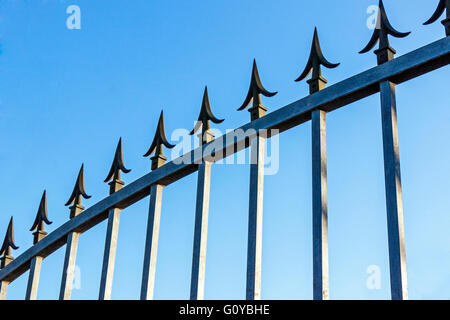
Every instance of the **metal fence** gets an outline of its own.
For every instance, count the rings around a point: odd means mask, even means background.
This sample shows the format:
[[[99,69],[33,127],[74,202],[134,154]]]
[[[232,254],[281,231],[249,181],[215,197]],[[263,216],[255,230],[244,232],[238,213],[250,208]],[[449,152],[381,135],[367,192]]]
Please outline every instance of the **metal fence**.
[[[265,89],[259,76],[257,66],[254,61],[249,92],[240,110],[248,108],[252,121],[218,139],[211,133],[209,121],[216,123],[223,121],[213,116],[206,88],[198,122],[191,134],[199,132],[200,146],[179,158],[166,163],[167,158],[163,154],[163,148],[173,148],[165,137],[163,113],[161,112],[154,140],[145,156],[151,156],[151,172],[127,185],[121,179],[121,174],[130,171],[124,166],[121,139],[118,145],[110,171],[105,181],[110,184],[110,195],[85,210],[81,203],[82,198],[89,198],[84,189],[84,167],[81,167],[74,189],[66,205],[70,207],[70,220],[49,234],[44,231],[44,225],[51,223],[47,216],[46,195],[44,191],[37,215],[31,229],[34,237],[32,246],[16,258],[12,258],[12,250],[19,248],[15,245],[12,217],[1,249],[0,298],[5,299],[9,284],[29,270],[29,276],[25,299],[36,299],[42,260],[65,244],[66,248],[59,299],[70,299],[74,274],[79,236],[104,220],[108,220],[99,295],[99,299],[110,299],[111,295],[120,213],[124,209],[149,195],[150,200],[140,299],[153,299],[162,196],[164,187],[198,171],[190,299],[204,299],[205,268],[211,167],[215,162],[249,147],[253,161],[250,165],[250,181],[246,296],[248,300],[261,298],[261,274],[264,156],[265,142],[272,136],[311,120],[312,128],[313,268],[313,299],[329,299],[328,274],[326,120],[327,113],[380,92],[381,102],[386,201],[391,295],[392,299],[404,299],[408,298],[403,217],[403,211],[395,91],[396,85],[450,64],[450,0],[439,0],[438,7],[426,24],[434,23],[446,11],[446,18],[442,22],[445,28],[446,37],[394,59],[395,51],[390,45],[388,35],[399,38],[407,37],[409,33],[402,33],[393,28],[380,0],[377,26],[368,44],[360,53],[370,52],[378,42],[380,46],[374,52],[377,57],[377,66],[326,88],[326,79],[322,76],[321,67],[334,68],[339,65],[331,63],[324,57],[320,45],[317,30],[315,30],[310,55],[305,69],[296,81],[304,80],[309,74],[310,95],[270,113],[261,103],[261,95],[270,97],[276,94]]]

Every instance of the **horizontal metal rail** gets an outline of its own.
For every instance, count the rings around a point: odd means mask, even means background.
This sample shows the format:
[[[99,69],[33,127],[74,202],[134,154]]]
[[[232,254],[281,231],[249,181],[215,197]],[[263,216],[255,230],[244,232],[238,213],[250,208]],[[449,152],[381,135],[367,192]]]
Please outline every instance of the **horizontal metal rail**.
[[[312,111],[319,109],[329,112],[376,93],[380,90],[379,83],[386,80],[398,84],[450,64],[450,37],[446,37],[388,62],[349,78],[270,113],[263,117],[246,124],[221,138],[217,139],[182,156],[192,160],[187,163],[180,163],[180,157],[149,173],[129,184],[119,191],[103,199],[64,224],[24,252],[0,271],[0,281],[12,282],[30,268],[33,257],[37,256],[46,257],[61,247],[66,244],[68,235],[73,232],[83,233],[107,218],[109,209],[116,207],[123,209],[149,195],[151,185],[156,183],[167,185],[184,177],[196,171],[203,157],[212,156],[211,144],[215,145],[215,161],[248,147],[248,141],[251,136],[238,136],[234,139],[235,132],[241,130],[245,132],[252,129],[256,132],[265,129],[277,129],[282,132],[310,120]],[[209,150],[205,155],[203,150]]]

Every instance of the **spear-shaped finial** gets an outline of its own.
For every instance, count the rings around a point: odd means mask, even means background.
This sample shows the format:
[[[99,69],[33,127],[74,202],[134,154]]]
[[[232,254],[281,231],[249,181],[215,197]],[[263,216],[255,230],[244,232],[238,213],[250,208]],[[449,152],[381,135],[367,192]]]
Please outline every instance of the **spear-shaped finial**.
[[[33,243],[35,244],[38,242],[48,234],[44,231],[44,225],[46,224],[48,225],[52,223],[48,218],[47,211],[47,209],[46,190],[44,190],[34,222],[31,228],[30,227],[30,231],[36,230],[33,234],[34,238]]]
[[[153,141],[150,147],[144,156],[145,157],[150,156],[154,152],[156,152],[154,156],[150,158],[152,162],[151,169],[154,170],[160,167],[164,164],[167,159],[163,154],[163,150],[162,145],[164,145],[170,149],[174,147],[174,145],[170,144],[167,139],[165,133],[164,125],[163,110],[161,112],[157,127]]]
[[[277,92],[270,92],[265,89],[260,79],[255,58],[253,64],[253,68],[252,72],[251,81],[248,93],[244,102],[238,110],[239,111],[243,110],[248,107],[253,100],[253,106],[248,110],[251,114],[251,121],[259,118],[265,115],[267,108],[262,105],[260,95],[261,94],[267,97],[271,97],[277,94]]]
[[[11,217],[7,230],[2,246],[0,250],[0,255],[4,255],[0,258],[0,268],[3,268],[10,263],[10,262],[15,259],[11,256],[11,249],[17,250],[19,247],[15,245],[14,236],[13,217]]]
[[[84,210],[84,208],[81,204],[81,197],[88,199],[92,197],[88,195],[87,196],[84,185],[84,164],[82,164],[72,193],[69,199],[65,205],[68,206],[72,204],[74,204],[70,207],[70,218],[72,218],[76,216]]]
[[[372,36],[368,44],[363,50],[359,52],[360,54],[368,52],[379,42],[379,48],[373,52],[377,55],[377,60],[379,65],[389,61],[393,59],[396,52],[390,45],[388,35],[391,35],[398,38],[403,38],[409,35],[410,32],[403,33],[398,31],[393,28],[388,19],[382,0],[380,0],[379,5],[379,9],[377,23],[376,27]]]
[[[210,127],[209,120],[216,124],[220,123],[224,121],[224,119],[219,119],[214,116],[211,110],[207,86],[205,87],[201,108],[199,116],[194,128],[190,133],[191,136],[200,129],[201,126],[202,131],[199,135],[201,143],[207,143],[211,141],[215,136],[209,131]]]
[[[328,68],[336,68],[340,63],[334,64],[329,62],[324,56],[321,49],[318,35],[317,28],[315,28],[311,49],[310,55],[306,67],[302,73],[295,81],[299,81],[304,80],[312,71],[312,76],[310,80],[307,81],[310,87],[310,94],[317,92],[321,90],[326,86],[327,80],[322,76],[321,69],[321,65],[322,65]]]
[[[121,171],[128,174],[131,170],[126,168],[124,164],[123,158],[122,143],[122,138],[120,138],[115,152],[114,159],[109,172],[104,182],[107,182],[111,180],[113,181],[109,182],[110,188],[110,194],[111,194],[119,190],[123,187],[124,183],[121,179]]]
[[[438,20],[438,19],[444,12],[445,9],[446,11],[446,19],[445,19],[440,22],[444,25],[446,33],[446,36],[450,36],[450,0],[439,0],[438,6],[436,10],[430,19],[425,22],[424,25],[427,25],[433,23]]]

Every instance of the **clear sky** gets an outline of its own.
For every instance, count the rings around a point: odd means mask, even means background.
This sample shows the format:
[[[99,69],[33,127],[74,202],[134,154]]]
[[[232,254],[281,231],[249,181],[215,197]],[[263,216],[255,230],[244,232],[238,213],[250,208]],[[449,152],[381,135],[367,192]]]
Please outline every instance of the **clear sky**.
[[[244,100],[249,84],[252,59],[256,58],[263,83],[269,91],[280,91],[275,97],[262,99],[270,112],[308,95],[307,82],[295,83],[308,58],[314,27],[318,27],[322,48],[328,60],[342,63],[337,69],[323,71],[330,85],[376,65],[376,56],[372,53],[358,55],[373,33],[366,25],[368,7],[377,4],[376,0],[271,1],[267,0],[190,1],[118,0],[111,1],[1,0],[0,5],[0,200],[0,237],[4,235],[10,215],[15,218],[16,257],[29,247],[32,241],[31,227],[43,190],[47,189],[50,232],[68,220],[70,211],[64,205],[71,193],[80,166],[84,161],[86,190],[93,197],[82,202],[87,208],[108,195],[108,185],[102,182],[107,175],[118,139],[122,136],[125,164],[133,170],[122,178],[128,183],[150,171],[150,161],[142,157],[151,143],[160,111],[164,107],[167,136],[179,128],[191,129],[199,111],[204,86],[208,85],[213,112],[225,122],[214,126],[225,132],[249,122],[249,113],[235,111]],[[375,95],[328,114],[328,162],[330,299],[386,299],[390,297],[381,128],[379,96]],[[450,70],[446,67],[398,87],[398,118],[402,172],[409,293],[411,299],[450,299],[450,201],[449,122],[450,118],[448,80]],[[310,122],[280,135],[280,172],[265,178],[262,283],[262,299],[312,299],[311,170]],[[249,165],[215,165],[212,176],[205,299],[244,299],[245,295]],[[155,299],[185,299],[189,297],[196,184],[196,173],[164,189],[156,281]],[[148,197],[122,212],[112,299],[137,299],[139,294],[148,208]],[[385,6],[393,26],[402,31],[413,31],[409,37],[390,42],[400,55],[442,38],[445,30],[440,23],[422,26],[435,10],[438,1],[385,0]],[[80,272],[80,285],[72,293],[72,299],[97,299],[106,227],[106,221],[81,236],[77,261]],[[38,299],[58,299],[64,254],[62,248],[43,261]],[[66,28],[67,7],[74,4],[81,8],[81,30]],[[9,286],[8,298],[23,299],[28,276],[28,272]],[[377,291],[367,288],[367,268],[374,265],[380,269],[381,286]]]

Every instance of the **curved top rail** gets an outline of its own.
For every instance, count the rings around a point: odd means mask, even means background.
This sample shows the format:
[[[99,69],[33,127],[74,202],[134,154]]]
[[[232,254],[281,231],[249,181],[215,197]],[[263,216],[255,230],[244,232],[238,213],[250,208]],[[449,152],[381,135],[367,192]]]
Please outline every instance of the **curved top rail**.
[[[145,197],[149,194],[151,185],[157,182],[166,185],[178,180],[196,171],[205,151],[204,157],[211,156],[212,150],[216,153],[213,162],[224,158],[225,149],[227,156],[248,147],[248,140],[251,136],[247,130],[251,129],[255,132],[265,129],[277,129],[281,132],[310,120],[312,111],[319,108],[328,112],[369,96],[379,91],[379,82],[389,80],[398,84],[450,64],[450,36],[430,44],[349,78],[270,113],[263,117],[246,124],[209,143],[195,149],[134,181],[111,195],[101,200],[61,226],[24,252],[4,268],[0,270],[0,281],[6,281],[11,282],[29,269],[31,260],[35,256],[48,256],[66,243],[68,234],[75,231],[81,233],[91,228],[107,218],[107,212],[110,208],[117,207],[123,209]],[[239,131],[243,131],[244,135],[235,135]],[[182,158],[191,160],[183,163]]]

